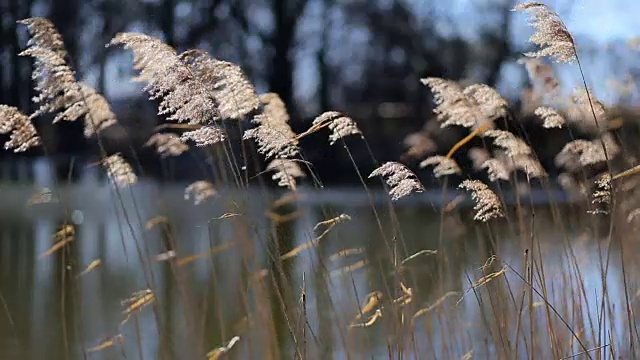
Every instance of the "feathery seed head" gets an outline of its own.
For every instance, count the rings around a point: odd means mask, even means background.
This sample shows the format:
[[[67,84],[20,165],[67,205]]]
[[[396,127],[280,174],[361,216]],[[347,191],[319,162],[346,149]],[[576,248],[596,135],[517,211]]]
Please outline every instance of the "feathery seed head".
[[[260,124],[271,123],[286,124],[290,119],[286,106],[278,94],[273,93],[260,94],[259,99],[263,107],[262,112],[254,118],[253,122]]]
[[[39,17],[34,17],[17,21],[21,24],[26,25],[30,35],[30,38],[27,44],[28,48],[38,47],[50,49],[58,54],[63,59],[67,54],[64,44],[63,39],[61,35],[51,21],[45,18]]]
[[[405,154],[413,158],[420,158],[425,156],[430,153],[434,152],[437,148],[436,144],[429,135],[429,134],[424,131],[420,131],[408,135],[404,138],[403,142],[406,147],[409,147]]]
[[[217,192],[214,187],[212,183],[207,181],[201,180],[193,183],[186,187],[184,193],[184,199],[188,200],[192,198],[194,199],[194,205],[198,205],[200,204],[209,198],[216,196]]]
[[[546,64],[539,58],[522,58],[517,61],[524,64],[531,83],[535,91],[539,95],[549,94],[554,95],[559,91],[560,85],[559,81],[554,76],[552,67],[550,65]]]
[[[312,122],[313,125],[318,126],[343,116],[343,114],[337,111],[327,111],[317,116]]]
[[[296,179],[306,177],[306,175],[296,161],[288,159],[274,159],[267,166],[266,170],[275,172],[272,176],[272,180],[278,181],[278,186],[288,188],[296,191],[297,185]]]
[[[264,106],[261,113],[256,116],[253,121],[259,125],[252,129],[246,130],[243,135],[243,139],[254,139],[258,145],[258,152],[262,153],[268,158],[290,158],[298,154],[299,150],[296,135],[288,124],[289,117],[284,103],[276,93],[270,93],[259,96]]]
[[[419,181],[414,173],[402,164],[395,162],[388,162],[375,169],[369,176],[369,178],[379,176],[386,178],[386,182],[390,187],[389,194],[394,201],[397,200],[414,192],[424,192],[424,187]]]
[[[196,146],[200,147],[212,145],[220,142],[224,141],[226,137],[224,131],[220,128],[216,126],[203,126],[195,130],[186,132],[182,134],[180,138],[182,142],[193,141]]]
[[[75,87],[79,92],[74,89],[68,92],[67,98],[69,102],[65,110],[57,114],[52,122],[57,124],[60,120],[71,121],[75,121],[84,116],[84,136],[88,138],[117,123],[116,117],[105,98],[88,85],[81,83],[76,83]]]
[[[106,170],[109,178],[115,185],[122,187],[126,187],[135,184],[137,181],[137,177],[134,172],[130,164],[123,158],[120,155],[117,154],[107,157],[101,161]]]
[[[253,85],[250,83],[245,74],[239,66],[230,62],[223,61],[212,58],[206,52],[199,50],[189,50],[181,54],[180,57],[192,70],[201,81],[209,86],[217,104],[217,109],[220,115],[224,119],[243,119],[251,113],[257,110],[260,106],[260,101]]]
[[[606,109],[602,103],[594,95],[593,91],[589,90],[589,95],[586,90],[581,88],[576,88],[571,98],[572,106],[569,107],[568,112],[568,119],[586,131],[594,133],[598,133],[598,124],[601,124],[607,121]],[[589,100],[590,97],[591,103]]]
[[[496,90],[489,86],[484,84],[475,84],[467,87],[463,90],[463,94],[471,100],[482,113],[485,121],[488,120],[493,120],[497,118],[504,117],[506,114],[508,103]]]
[[[612,158],[616,156],[620,153],[620,147],[610,133],[606,133],[601,138],[590,141],[581,139],[572,141],[566,144],[560,152],[555,156],[555,162],[558,167],[563,167],[570,171],[576,171],[582,167],[607,161],[607,157]],[[603,147],[603,143],[607,151],[606,156]]]
[[[438,121],[441,122],[441,127],[446,127],[456,125],[469,128],[476,125],[476,110],[474,105],[470,102],[468,97],[463,93],[463,89],[456,83],[452,81],[433,77],[421,79],[422,83],[430,88],[433,94],[436,106],[434,112],[437,116]]]
[[[350,117],[342,116],[332,121],[328,128],[332,131],[329,138],[330,145],[335,144],[338,140],[351,135],[358,135],[363,136],[357,125]]]
[[[548,177],[547,173],[540,162],[534,157],[530,154],[519,154],[512,157],[513,164],[516,169],[520,170],[526,173],[529,178],[539,178]]]
[[[480,147],[472,147],[467,153],[468,158],[472,161],[472,163],[474,170],[479,170],[483,169],[482,165],[491,158],[491,154],[485,149]]]
[[[502,160],[495,158],[491,158],[482,163],[481,168],[487,169],[489,180],[493,182],[498,180],[502,180],[509,181],[510,177],[511,168],[505,164]]]
[[[559,16],[545,4],[534,2],[528,2],[516,6],[512,11],[525,11],[529,13],[530,19],[530,24],[535,30],[534,34],[528,40],[541,48],[535,52],[526,53],[525,55],[531,57],[540,57],[551,56],[555,61],[565,63],[573,63],[576,59],[575,43],[572,36]]]
[[[533,112],[538,116],[544,121],[543,127],[548,129],[551,128],[561,128],[566,124],[564,117],[562,116],[551,107],[539,107]]]
[[[220,115],[210,91],[201,80],[197,78],[189,68],[176,53],[174,49],[156,38],[147,35],[134,33],[120,33],[113,38],[108,46],[121,45],[132,51],[134,58],[134,68],[139,71],[139,76],[133,80],[146,83],[144,90],[149,93],[151,99],[161,99],[158,109],[158,115],[169,114],[167,119],[195,124],[206,124],[218,119]]]
[[[4,105],[0,105],[0,134],[4,134],[11,133],[10,138],[4,145],[4,148],[8,150],[12,149],[16,152],[22,152],[41,144],[41,141],[39,136],[29,117],[21,113],[17,108]]]
[[[159,154],[163,157],[174,156],[178,156],[189,150],[189,146],[182,142],[180,138],[176,135],[172,133],[157,133],[152,135],[149,139],[145,144],[145,146],[154,146],[158,154]]]
[[[243,139],[253,139],[257,142],[258,148],[258,152],[264,154],[266,158],[272,158],[276,157],[285,158],[290,158],[299,153],[298,142],[295,138],[295,134],[288,126],[279,126],[259,125],[258,127],[244,131]]]
[[[487,136],[494,139],[494,145],[498,147],[503,148],[508,156],[527,155],[531,153],[530,147],[521,139],[517,137],[510,132],[503,130],[494,129],[492,130],[488,130],[482,134],[483,136]]]
[[[350,118],[337,111],[329,111],[324,113],[323,113],[315,118],[312,123],[315,126],[319,126],[322,124],[329,122],[328,127],[332,132],[329,137],[329,142],[331,146],[339,140],[350,135],[358,135],[362,136],[362,133],[355,122]]]
[[[609,173],[605,173],[598,178],[595,182],[595,188],[592,195],[592,204],[598,208],[592,210],[588,212],[594,214],[605,213],[609,213],[607,208],[611,203],[611,196],[612,198],[611,189],[611,182],[612,178]]]
[[[54,123],[60,120],[75,121],[84,116],[84,135],[88,138],[117,122],[116,117],[110,109],[108,102],[90,86],[77,82],[75,74],[65,60],[66,52],[60,35],[51,22],[42,18],[31,18],[20,22],[27,25],[31,36],[28,46],[20,55],[33,57],[35,61],[32,77],[36,82],[36,90],[40,93],[32,100],[40,107],[30,116],[34,118],[47,113],[59,112],[54,119]]]
[[[419,165],[422,168],[429,166],[435,165],[433,171],[436,178],[448,175],[461,174],[461,170],[457,163],[456,163],[454,159],[439,155],[434,155],[436,156],[431,156],[422,161]]]
[[[471,192],[472,199],[475,203],[474,209],[475,211],[474,220],[482,221],[485,222],[492,219],[505,216],[502,209],[502,204],[498,196],[485,184],[477,180],[465,180],[459,185],[459,189],[463,189]]]

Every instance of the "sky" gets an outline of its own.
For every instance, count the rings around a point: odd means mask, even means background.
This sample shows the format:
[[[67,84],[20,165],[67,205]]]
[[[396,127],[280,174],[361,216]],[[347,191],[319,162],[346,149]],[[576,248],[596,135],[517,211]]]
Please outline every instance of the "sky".
[[[602,43],[615,39],[623,39],[640,36],[640,27],[637,25],[640,18],[640,1],[636,0],[576,0],[571,13],[565,21],[567,26],[572,32],[587,35],[596,41]]]

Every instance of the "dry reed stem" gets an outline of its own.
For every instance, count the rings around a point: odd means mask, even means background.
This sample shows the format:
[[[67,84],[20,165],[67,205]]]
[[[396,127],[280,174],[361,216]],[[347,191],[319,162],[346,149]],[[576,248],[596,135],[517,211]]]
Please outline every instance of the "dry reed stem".
[[[176,257],[177,255],[176,251],[174,250],[170,250],[163,253],[158,254],[153,257],[154,261],[158,262],[162,262],[170,260]]]
[[[401,289],[404,293],[399,297],[393,300],[394,305],[395,304],[399,304],[400,307],[403,307],[411,303],[413,299],[413,293],[412,288],[407,288],[404,284],[403,282],[400,282]]]
[[[381,291],[375,291],[368,293],[364,303],[360,308],[359,312],[351,322],[354,323],[359,320],[364,316],[365,316],[372,311],[380,306],[382,299],[383,295]]]
[[[296,192],[289,192],[272,202],[271,207],[272,209],[276,209],[289,204],[297,202],[299,199],[303,199],[303,196]]]
[[[415,312],[413,316],[412,317],[412,324],[416,325],[415,324],[415,320],[419,317],[424,315],[432,311],[438,307],[442,304],[443,304],[446,299],[452,296],[459,295],[459,292],[452,291],[445,293],[445,294],[430,305]]]
[[[101,259],[95,259],[82,271],[75,277],[78,278],[84,275],[85,275],[98,267],[102,263]]]
[[[282,215],[269,210],[265,211],[265,215],[273,222],[277,224],[279,224],[289,222],[294,220],[298,218],[304,214],[305,213],[301,210],[299,209],[292,212]]]
[[[145,229],[149,230],[158,225],[163,224],[168,224],[170,219],[166,216],[160,215],[152,218],[148,220],[145,224]]]
[[[382,317],[382,313],[381,309],[376,309],[374,313],[366,322],[362,323],[353,323],[348,326],[351,328],[364,328],[368,327],[372,325],[379,319]]]
[[[65,246],[67,244],[74,240],[73,236],[68,238],[64,239],[57,242],[50,248],[41,255],[40,258],[43,258],[48,256],[59,250]]]
[[[115,336],[106,340],[98,345],[88,349],[87,350],[89,353],[101,351],[116,345],[120,345],[124,343],[124,336],[121,334],[119,334]]]
[[[241,216],[242,216],[242,214],[234,213],[224,213],[223,215],[210,219],[213,220],[220,220],[234,217]]]
[[[473,358],[474,350],[472,350],[474,349],[470,350],[461,357],[461,360],[471,360]]]
[[[342,258],[348,257],[350,256],[362,254],[364,253],[365,249],[360,247],[361,248],[349,248],[340,250],[335,253],[330,255],[328,258],[329,261],[336,261]]]
[[[352,219],[348,215],[344,214],[340,214],[340,215],[334,218],[317,223],[312,230],[316,231],[319,226],[328,226],[320,235],[313,239],[303,244],[298,246],[290,251],[280,256],[280,260],[286,260],[296,256],[304,250],[315,247],[319,244],[320,240],[326,236],[329,232],[334,227],[341,222]]]
[[[213,350],[206,354],[207,358],[207,360],[216,360],[220,358],[223,354],[229,352],[235,345],[240,339],[240,337],[239,336],[235,336],[224,345]]]
[[[635,166],[613,176],[612,175],[612,180],[616,180],[625,177],[630,176],[636,174],[640,172],[640,165],[637,165]]]
[[[53,246],[43,253],[40,257],[41,258],[47,257],[57,251],[63,247],[67,244],[75,239],[75,227],[71,225],[65,225],[52,236],[55,242]]]
[[[186,265],[196,260],[214,255],[220,252],[224,251],[228,249],[235,244],[232,240],[228,242],[214,247],[209,250],[196,254],[178,259],[175,263],[178,267]]]
[[[408,262],[416,258],[421,255],[428,255],[426,256],[433,255],[437,255],[439,251],[435,250],[424,249],[417,252],[404,259],[401,261],[401,265],[403,265]]]
[[[493,120],[488,120],[483,123],[474,130],[468,135],[453,145],[446,155],[446,158],[450,158],[463,146],[470,141],[476,136],[493,127]]]
[[[134,293],[131,297],[122,301],[122,305],[128,306],[123,310],[122,314],[127,316],[120,322],[120,327],[127,323],[130,318],[133,314],[138,312],[155,301],[155,296],[152,290],[146,289]]]
[[[330,276],[331,277],[335,277],[347,274],[354,271],[359,269],[367,265],[368,261],[366,259],[362,259],[364,260],[361,260],[351,264],[335,270],[331,271]]]
[[[488,283],[492,280],[505,274],[507,269],[507,266],[503,266],[503,268],[497,272],[491,273],[483,277],[472,283],[472,284],[471,288],[467,289],[456,303],[455,306],[459,305],[459,304],[469,292],[474,290]]]
[[[447,213],[454,211],[460,203],[462,203],[466,197],[463,195],[458,195],[444,206],[442,212]]]

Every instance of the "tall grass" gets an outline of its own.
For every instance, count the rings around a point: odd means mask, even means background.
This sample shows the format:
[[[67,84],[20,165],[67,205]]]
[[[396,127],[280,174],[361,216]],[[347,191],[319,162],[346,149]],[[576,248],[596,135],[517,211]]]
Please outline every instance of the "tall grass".
[[[496,91],[483,84],[465,87],[453,81],[436,78],[422,79],[435,95],[435,120],[442,125],[468,128],[468,134],[449,149],[435,149],[428,134],[421,134],[422,144],[413,141],[408,157],[420,155],[421,167],[431,167],[442,185],[441,205],[435,218],[402,205],[428,196],[418,177],[406,164],[378,162],[354,119],[333,110],[319,115],[305,132],[297,134],[289,126],[286,106],[276,93],[258,94],[239,67],[194,49],[180,54],[160,40],[144,34],[118,33],[109,46],[122,46],[132,52],[138,78],[167,121],[145,144],[155,148],[166,166],[183,152],[199,157],[203,177],[186,187],[183,198],[206,210],[206,204],[217,204],[191,240],[198,249],[186,247],[179,224],[168,212],[173,200],[154,193],[159,201],[150,209],[135,186],[144,177],[137,159],[106,152],[100,133],[117,122],[105,99],[92,88],[77,81],[59,34],[45,18],[23,20],[32,33],[25,55],[34,58],[38,110],[30,116],[8,106],[0,106],[0,133],[11,134],[5,148],[20,151],[43,145],[31,121],[48,114],[56,121],[85,121],[85,136],[100,145],[94,165],[103,167],[113,186],[110,196],[126,261],[136,263],[141,275],[136,287],[113,290],[123,294],[122,304],[110,304],[118,318],[100,341],[84,338],[78,324],[92,321],[91,304],[75,304],[90,274],[107,271],[108,262],[98,258],[88,264],[74,264],[76,242],[84,240],[68,212],[43,258],[61,256],[60,281],[65,284],[60,303],[63,358],[88,358],[105,352],[116,358],[215,359],[226,357],[271,359],[360,358],[366,357],[467,359],[636,358],[638,334],[634,312],[637,284],[633,232],[637,222],[635,165],[606,123],[606,110],[586,88],[563,106],[551,93],[559,86],[542,65],[530,72],[540,100],[534,111],[544,128],[570,132],[586,127],[585,138],[569,142],[556,157],[566,191],[579,200],[566,204],[553,198],[555,186],[521,128],[509,128],[518,115]],[[311,135],[326,134],[329,146],[341,145],[366,193],[365,205],[319,203],[310,207],[306,197],[332,194],[305,156],[300,140]],[[579,61],[574,39],[554,11],[536,2],[515,8],[533,12],[534,43],[543,46],[533,57],[550,56],[561,62]],[[488,171],[490,184],[486,184],[458,165],[455,158],[480,136],[485,159],[478,161],[476,173]],[[205,288],[195,286],[197,264],[205,264],[210,278]],[[11,329],[20,328],[1,292],[0,305]],[[143,344],[154,332],[158,341],[156,354],[145,354]],[[58,184],[51,192],[66,210],[69,197]],[[355,163],[354,148],[370,155],[370,164]],[[549,202],[534,204],[536,190],[548,194]],[[470,192],[470,201],[450,187],[455,185]],[[267,173],[282,190],[274,191],[264,178]],[[177,321],[183,329],[177,339],[171,325]],[[385,198],[377,200],[375,186],[384,188]],[[173,289],[159,283],[158,278],[170,278]],[[366,244],[353,238],[354,232],[372,241]],[[425,239],[425,234],[438,234],[437,239]]]

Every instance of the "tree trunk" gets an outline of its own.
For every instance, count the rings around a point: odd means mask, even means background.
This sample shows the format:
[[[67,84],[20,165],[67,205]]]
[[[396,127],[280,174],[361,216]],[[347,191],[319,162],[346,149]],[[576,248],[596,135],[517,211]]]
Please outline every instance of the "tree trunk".
[[[275,28],[272,37],[272,44],[274,53],[271,62],[271,70],[269,78],[269,85],[270,91],[277,93],[282,99],[292,113],[296,112],[293,102],[293,63],[290,58],[290,53],[293,42],[295,28],[294,23],[287,14],[286,0],[273,0],[273,13],[275,20]]]

